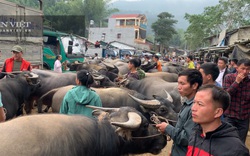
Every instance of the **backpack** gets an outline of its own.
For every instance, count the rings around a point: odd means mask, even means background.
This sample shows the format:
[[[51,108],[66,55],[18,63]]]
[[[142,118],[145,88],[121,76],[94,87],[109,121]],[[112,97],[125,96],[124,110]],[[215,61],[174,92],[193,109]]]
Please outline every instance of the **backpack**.
[[[137,71],[139,79],[140,80],[144,78],[145,78],[145,73],[142,69],[138,68],[137,67]]]

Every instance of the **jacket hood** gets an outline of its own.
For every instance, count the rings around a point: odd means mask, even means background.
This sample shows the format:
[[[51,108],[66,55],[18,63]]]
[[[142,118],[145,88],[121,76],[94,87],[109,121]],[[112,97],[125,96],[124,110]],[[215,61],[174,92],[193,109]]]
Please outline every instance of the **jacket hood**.
[[[195,137],[190,141],[192,142],[188,148],[190,148],[189,155],[193,155],[191,156],[197,155],[197,153],[201,155],[210,155],[208,156],[217,155],[221,155],[218,153],[223,153],[223,155],[228,155],[233,156],[243,152],[244,154],[239,154],[241,155],[249,155],[249,154],[248,150],[240,140],[236,128],[229,124],[224,122],[222,122],[222,123],[216,130],[206,133],[205,139],[202,134],[202,130],[199,124],[197,127],[196,125],[195,130]],[[234,149],[230,150],[228,149],[229,145],[231,147],[237,147]],[[227,149],[229,150],[224,150]]]
[[[206,138],[217,138],[224,137],[222,138],[229,137],[235,137],[239,138],[238,134],[237,133],[237,128],[225,122],[222,122],[222,125],[218,127],[215,131],[211,132],[209,132],[206,134]]]
[[[89,104],[92,99],[96,97],[94,95],[96,94],[91,94],[91,92],[95,92],[89,88],[88,88],[84,86],[76,86],[74,87],[73,88],[70,93],[71,93],[73,98],[77,103],[77,104],[81,105],[85,105]]]

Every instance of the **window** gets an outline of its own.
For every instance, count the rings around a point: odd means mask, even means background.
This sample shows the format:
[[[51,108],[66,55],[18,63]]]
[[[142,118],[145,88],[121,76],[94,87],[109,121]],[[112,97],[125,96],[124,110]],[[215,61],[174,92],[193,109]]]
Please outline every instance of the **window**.
[[[130,19],[126,20],[126,26],[134,26],[135,24],[135,19]]]
[[[106,33],[102,33],[101,40],[104,41],[105,41],[105,39]]]
[[[120,26],[125,26],[125,20],[120,20]]]
[[[121,33],[118,33],[117,35],[117,39],[120,39],[121,37]]]
[[[135,33],[135,39],[138,39],[138,30],[136,30]]]

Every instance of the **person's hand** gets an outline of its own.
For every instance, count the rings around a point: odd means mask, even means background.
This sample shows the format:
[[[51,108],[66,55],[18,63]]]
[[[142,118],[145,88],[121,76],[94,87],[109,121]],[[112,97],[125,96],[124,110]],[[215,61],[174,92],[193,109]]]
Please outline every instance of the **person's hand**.
[[[238,73],[238,74],[235,81],[236,83],[240,83],[246,76],[242,73]]]
[[[164,133],[166,128],[169,124],[165,122],[163,122],[161,123],[156,125],[156,129],[157,127],[158,129],[161,133]]]

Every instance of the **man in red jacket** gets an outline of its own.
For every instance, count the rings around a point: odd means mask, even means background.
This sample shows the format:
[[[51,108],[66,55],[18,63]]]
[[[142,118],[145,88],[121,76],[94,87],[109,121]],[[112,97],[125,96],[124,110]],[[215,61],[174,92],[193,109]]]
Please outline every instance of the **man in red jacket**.
[[[13,46],[13,47],[11,51],[13,53],[13,57],[6,59],[3,67],[2,72],[6,72],[21,71],[25,71],[29,70],[30,71],[31,69],[30,62],[29,62],[24,59],[23,60],[22,54],[23,56],[23,50],[21,46],[17,45]],[[0,73],[0,79],[2,79],[6,74],[4,73]]]
[[[230,104],[230,95],[225,91],[221,88],[216,86],[213,84],[209,84],[207,85],[203,85],[197,92],[193,101],[193,104],[191,109],[192,113],[192,118],[193,122],[198,124],[193,128],[193,134],[189,137],[189,141],[188,150],[186,156],[249,156],[249,151],[242,141],[240,139],[238,133],[237,128],[226,122],[221,121],[221,117],[224,112]]]

